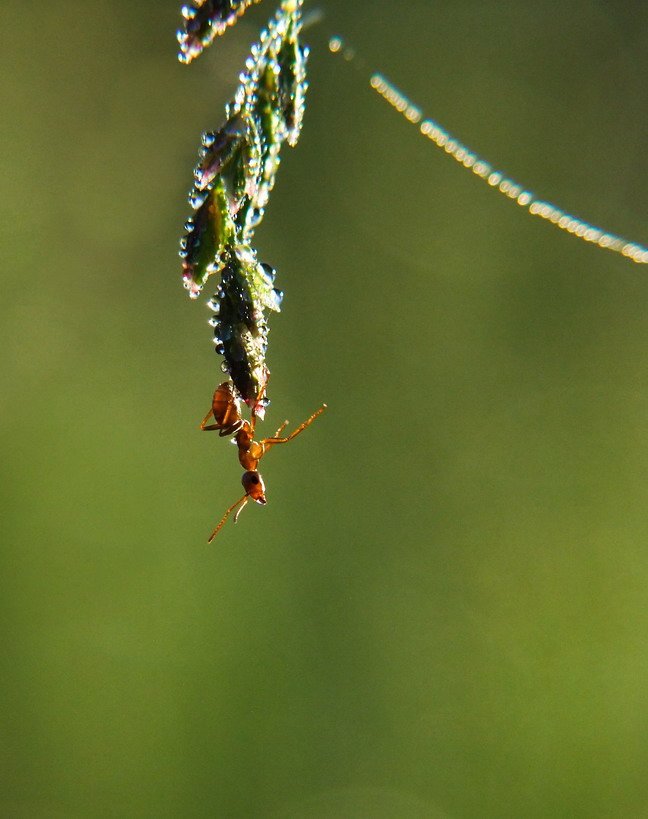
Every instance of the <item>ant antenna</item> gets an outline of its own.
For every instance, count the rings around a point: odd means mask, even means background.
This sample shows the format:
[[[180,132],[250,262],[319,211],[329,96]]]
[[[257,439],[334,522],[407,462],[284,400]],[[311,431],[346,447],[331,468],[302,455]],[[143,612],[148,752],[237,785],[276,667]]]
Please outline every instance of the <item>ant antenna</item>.
[[[236,523],[240,514],[248,501],[248,497],[247,493],[245,495],[228,508],[223,517],[208,539],[208,543],[211,543],[227,521],[231,513],[240,505],[240,507],[237,512],[234,519],[234,523]]]

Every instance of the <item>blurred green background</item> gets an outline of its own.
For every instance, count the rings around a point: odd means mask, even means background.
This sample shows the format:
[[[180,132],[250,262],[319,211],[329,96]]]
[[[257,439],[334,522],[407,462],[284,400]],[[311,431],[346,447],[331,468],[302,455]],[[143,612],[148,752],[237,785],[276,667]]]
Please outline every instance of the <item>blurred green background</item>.
[[[326,21],[307,33],[313,47],[309,107],[300,147],[287,153],[257,244],[286,293],[283,313],[271,320],[271,431],[285,416],[298,423],[324,400],[331,408],[304,436],[263,463],[270,505],[250,508],[209,547],[206,535],[242,490],[234,448],[197,430],[220,376],[204,304],[190,302],[181,287],[177,249],[200,131],[218,125],[250,44],[274,5],[265,1],[189,69],[175,62],[178,1],[64,0],[55,4],[1,0],[1,316],[0,785],[1,817],[272,817],[285,818],[648,817],[648,392],[648,280],[646,269],[587,245],[527,216],[433,148],[368,89],[368,71],[379,68],[460,139],[546,198],[630,239],[647,242],[648,6],[642,1],[407,2],[326,0]],[[333,32],[351,40],[365,59],[354,68],[325,50]]]

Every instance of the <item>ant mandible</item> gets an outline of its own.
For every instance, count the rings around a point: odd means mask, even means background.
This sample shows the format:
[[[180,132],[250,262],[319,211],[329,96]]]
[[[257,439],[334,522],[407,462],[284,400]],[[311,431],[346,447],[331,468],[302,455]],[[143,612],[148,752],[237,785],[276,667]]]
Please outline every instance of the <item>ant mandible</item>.
[[[213,397],[212,406],[199,426],[202,431],[213,431],[218,430],[221,437],[233,435],[233,442],[237,444],[239,461],[245,471],[242,477],[242,484],[246,493],[228,509],[207,541],[211,543],[226,522],[231,513],[240,506],[234,518],[235,523],[250,498],[260,504],[266,504],[265,487],[263,480],[258,470],[258,464],[260,460],[272,446],[290,441],[304,430],[326,409],[327,405],[323,405],[288,436],[280,437],[289,421],[285,420],[273,437],[258,440],[254,439],[257,414],[263,415],[257,408],[252,410],[251,421],[242,419],[240,401],[231,380],[218,385]],[[262,407],[261,399],[265,390],[264,386],[255,407]],[[212,415],[216,423],[207,424]]]

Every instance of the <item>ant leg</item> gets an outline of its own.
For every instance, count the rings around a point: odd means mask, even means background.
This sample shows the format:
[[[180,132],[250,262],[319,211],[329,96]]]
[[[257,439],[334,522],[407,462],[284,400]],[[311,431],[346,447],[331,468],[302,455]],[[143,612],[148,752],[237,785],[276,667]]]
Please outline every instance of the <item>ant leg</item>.
[[[264,439],[261,443],[266,446],[271,446],[277,444],[288,442],[294,438],[307,428],[317,417],[322,414],[327,407],[324,403],[320,408],[298,427],[289,435],[285,437],[279,437],[279,434],[272,438]],[[284,423],[278,432],[282,431],[285,425]]]
[[[282,432],[289,422],[288,421],[286,419],[278,429],[272,438],[276,438],[280,436]]]
[[[241,507],[238,511],[235,517],[235,523],[248,500],[248,496],[247,493],[231,506],[225,513],[223,517],[208,539],[208,543],[211,543],[224,525],[232,512],[240,505]]]
[[[213,430],[220,429],[220,425],[214,424],[206,425],[211,416],[213,419],[213,409],[210,409],[200,424],[200,429],[204,431],[208,431]]]

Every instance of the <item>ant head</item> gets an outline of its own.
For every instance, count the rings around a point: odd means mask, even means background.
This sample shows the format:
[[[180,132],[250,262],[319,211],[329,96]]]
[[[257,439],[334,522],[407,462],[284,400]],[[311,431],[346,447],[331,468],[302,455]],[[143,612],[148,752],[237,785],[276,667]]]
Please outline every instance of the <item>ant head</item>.
[[[242,484],[246,492],[246,495],[258,503],[263,504],[267,503],[265,496],[265,488],[263,480],[259,472],[255,470],[249,470],[244,473],[242,477]]]

